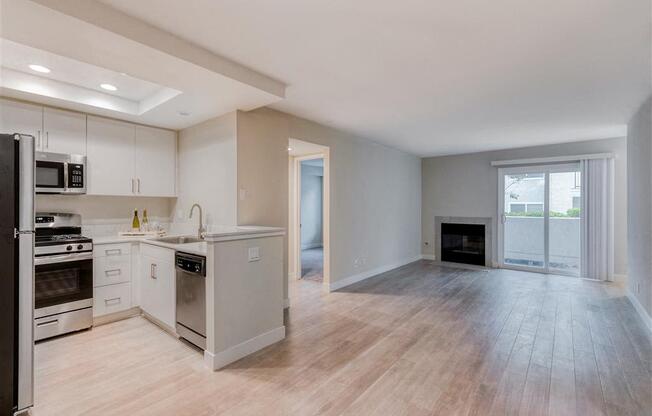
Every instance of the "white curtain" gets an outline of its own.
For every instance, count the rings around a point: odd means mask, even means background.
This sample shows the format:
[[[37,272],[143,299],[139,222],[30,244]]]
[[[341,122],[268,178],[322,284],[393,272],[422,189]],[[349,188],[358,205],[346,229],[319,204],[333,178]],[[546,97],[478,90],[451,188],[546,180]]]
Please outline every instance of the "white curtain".
[[[612,214],[613,182],[612,178],[613,170],[613,159],[590,159],[581,161],[582,200],[581,209],[581,273],[583,277],[602,281],[611,280],[613,272]]]

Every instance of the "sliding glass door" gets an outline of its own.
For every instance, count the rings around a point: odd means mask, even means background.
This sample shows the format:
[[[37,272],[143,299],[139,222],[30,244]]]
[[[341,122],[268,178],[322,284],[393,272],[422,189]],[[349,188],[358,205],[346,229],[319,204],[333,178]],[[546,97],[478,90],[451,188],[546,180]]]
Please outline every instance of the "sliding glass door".
[[[579,164],[561,164],[557,165],[509,168],[499,169],[499,248],[499,261],[501,267],[534,271],[574,275],[578,277],[580,270],[580,238],[581,182]]]

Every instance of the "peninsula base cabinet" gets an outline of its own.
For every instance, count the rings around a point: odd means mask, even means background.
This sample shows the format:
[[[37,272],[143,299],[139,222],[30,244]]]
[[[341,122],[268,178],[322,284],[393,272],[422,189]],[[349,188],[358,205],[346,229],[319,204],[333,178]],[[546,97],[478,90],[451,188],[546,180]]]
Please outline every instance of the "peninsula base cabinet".
[[[174,250],[143,243],[140,247],[140,308],[148,315],[174,332],[176,320],[176,290],[174,254]]]

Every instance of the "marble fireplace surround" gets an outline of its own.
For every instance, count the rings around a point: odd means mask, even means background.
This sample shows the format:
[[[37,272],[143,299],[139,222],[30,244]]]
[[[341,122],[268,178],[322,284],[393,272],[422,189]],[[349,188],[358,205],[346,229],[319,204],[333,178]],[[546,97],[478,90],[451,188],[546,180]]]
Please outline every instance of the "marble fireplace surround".
[[[434,240],[435,248],[435,255],[437,260],[441,261],[441,223],[468,224],[480,224],[485,225],[485,267],[492,267],[493,240],[492,229],[493,219],[490,217],[465,217],[443,216],[435,216],[435,236]]]

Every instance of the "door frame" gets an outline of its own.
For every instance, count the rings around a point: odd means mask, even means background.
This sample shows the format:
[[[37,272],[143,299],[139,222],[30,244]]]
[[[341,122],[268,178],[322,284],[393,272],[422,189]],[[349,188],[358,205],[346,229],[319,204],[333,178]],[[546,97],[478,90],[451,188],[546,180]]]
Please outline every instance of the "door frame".
[[[550,174],[580,170],[580,162],[570,162],[572,163],[522,165],[521,166],[498,168],[498,188],[497,247],[497,259],[498,267],[507,269],[541,273],[547,274],[551,273],[576,277],[581,277],[581,269],[579,275],[561,270],[555,269],[551,271],[549,265],[549,235],[550,213],[549,203],[550,195]],[[506,175],[515,173],[544,173],[544,263],[543,267],[535,267],[506,264],[504,260],[504,235],[505,213],[504,179]],[[585,198],[583,189],[581,193],[581,198]],[[579,243],[582,244],[581,238]]]
[[[329,291],[330,283],[330,166],[329,149],[323,150],[325,151],[312,154],[293,157],[294,175],[293,181],[294,185],[293,200],[292,204],[294,211],[294,230],[293,230],[295,270],[295,280],[301,279],[302,272],[301,263],[301,196],[301,162],[308,160],[323,159],[322,206],[322,233],[323,255],[323,279],[322,286],[324,291]]]

